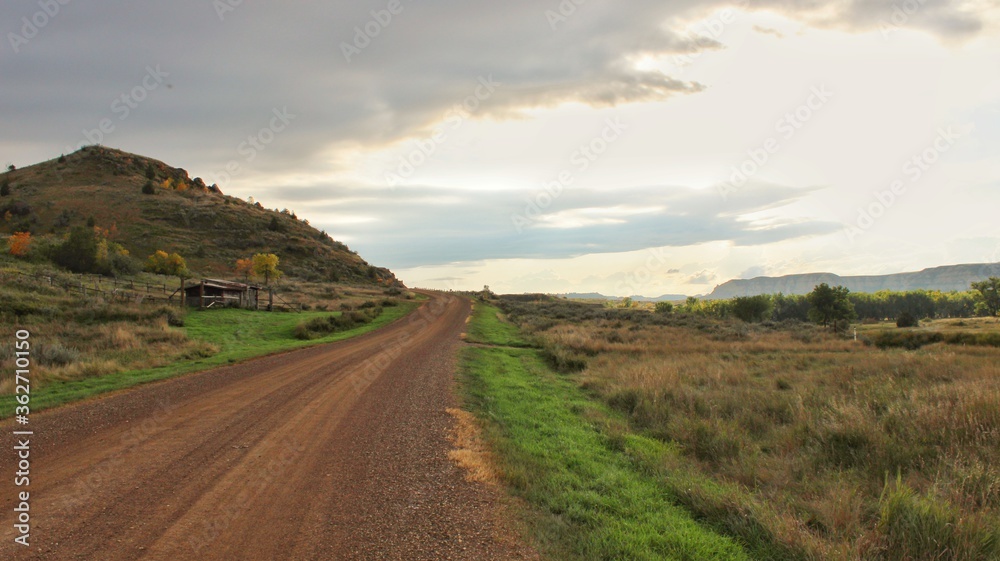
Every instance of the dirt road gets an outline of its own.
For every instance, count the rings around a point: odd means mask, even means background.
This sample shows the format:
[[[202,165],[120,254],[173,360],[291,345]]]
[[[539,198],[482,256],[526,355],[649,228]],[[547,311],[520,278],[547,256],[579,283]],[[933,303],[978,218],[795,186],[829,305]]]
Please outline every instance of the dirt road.
[[[448,460],[451,397],[456,351],[469,309],[466,300],[436,294],[418,312],[385,328],[355,339],[266,358],[159,383],[31,417],[31,547],[14,544],[15,470],[11,422],[0,425],[6,444],[0,454],[3,493],[0,497],[0,559],[84,559],[118,560],[507,559],[530,556],[501,521],[495,490],[465,480],[462,471]]]

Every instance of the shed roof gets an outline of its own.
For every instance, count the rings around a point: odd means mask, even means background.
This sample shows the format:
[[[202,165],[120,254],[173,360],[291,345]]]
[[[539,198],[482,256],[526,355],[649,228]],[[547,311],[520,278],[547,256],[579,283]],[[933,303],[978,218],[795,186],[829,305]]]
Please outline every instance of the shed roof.
[[[262,287],[258,285],[250,285],[242,283],[217,279],[202,279],[201,283],[196,283],[187,287],[187,289],[199,287],[203,282],[206,287],[211,287],[230,290],[244,290],[248,288],[260,290]]]

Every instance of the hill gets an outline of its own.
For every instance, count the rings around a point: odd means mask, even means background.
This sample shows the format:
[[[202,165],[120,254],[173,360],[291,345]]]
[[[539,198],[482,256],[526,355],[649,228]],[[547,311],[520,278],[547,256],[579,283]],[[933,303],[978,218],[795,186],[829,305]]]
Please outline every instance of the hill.
[[[141,260],[158,249],[182,254],[196,276],[231,276],[235,260],[259,253],[275,253],[280,257],[282,269],[290,276],[313,281],[338,281],[368,284],[399,284],[390,270],[374,267],[344,245],[287,210],[279,211],[223,194],[216,185],[208,186],[199,178],[192,179],[184,169],[171,167],[161,161],[99,146],[87,146],[75,153],[3,174],[0,180],[9,184],[9,195],[0,198],[0,232],[30,231],[34,235],[63,235],[76,226],[93,225],[112,230],[115,240]]]
[[[923,290],[959,291],[968,290],[971,282],[983,280],[991,276],[1000,276],[1000,263],[995,264],[971,264],[935,267],[913,272],[883,275],[861,276],[841,276],[830,273],[797,274],[778,277],[758,277],[751,279],[737,279],[728,281],[718,286],[705,299],[725,299],[741,296],[782,293],[788,295],[809,294],[817,284],[826,283],[832,286],[840,285],[846,287],[853,292],[872,293],[884,290],[898,291]]]
[[[614,301],[619,301],[625,298],[621,296],[607,296],[600,293],[593,292],[591,293],[569,293],[555,294],[555,296],[574,300],[591,300]],[[680,301],[686,300],[687,296],[678,294],[666,294],[654,297],[649,297],[638,295],[629,296],[633,301],[640,302]]]

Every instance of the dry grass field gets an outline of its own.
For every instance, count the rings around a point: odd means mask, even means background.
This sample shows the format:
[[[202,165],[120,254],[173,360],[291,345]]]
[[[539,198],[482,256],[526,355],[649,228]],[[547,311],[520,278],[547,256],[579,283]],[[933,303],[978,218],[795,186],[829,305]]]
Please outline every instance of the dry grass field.
[[[571,305],[532,311],[530,305],[506,306],[548,351],[553,363],[623,415],[628,425],[617,430],[653,436],[677,450],[659,459],[656,468],[672,481],[678,499],[710,523],[743,537],[754,534],[783,547],[790,559],[971,560],[1000,558],[1000,349],[993,346],[929,343],[915,350],[881,349],[862,340],[889,326],[863,326],[859,342],[805,324],[757,325],[677,316],[652,322],[635,313],[615,315],[606,311],[583,313]],[[996,319],[926,322],[922,330],[1000,332]]]

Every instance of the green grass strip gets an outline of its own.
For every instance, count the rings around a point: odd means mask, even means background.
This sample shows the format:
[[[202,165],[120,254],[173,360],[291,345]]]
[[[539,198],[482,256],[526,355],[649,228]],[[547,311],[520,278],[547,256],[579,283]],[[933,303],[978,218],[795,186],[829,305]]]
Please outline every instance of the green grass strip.
[[[472,315],[472,320],[467,329],[466,341],[471,343],[511,347],[532,347],[533,345],[524,338],[516,326],[502,319],[499,310],[493,307],[477,303],[475,304]]]
[[[659,479],[616,448],[592,419],[611,414],[601,405],[592,400],[572,382],[548,369],[537,350],[496,347],[469,347],[463,350],[464,387],[469,407],[484,422],[486,436],[498,453],[501,469],[512,492],[531,504],[530,524],[541,547],[551,558],[645,560],[744,560],[750,558],[737,543],[697,523],[685,509],[677,505]],[[479,304],[469,332],[497,335],[477,342],[502,346],[513,339],[510,333],[495,326],[496,309]]]
[[[220,351],[210,356],[194,358],[155,368],[132,370],[96,377],[77,380],[52,382],[39,389],[33,389],[30,403],[31,411],[36,412],[101,394],[147,383],[280,352],[343,340],[370,332],[400,319],[417,308],[421,302],[405,301],[394,307],[384,308],[383,313],[369,324],[309,341],[295,339],[293,331],[297,323],[340,313],[315,311],[298,313],[261,312],[232,309],[191,312],[186,317],[184,330],[191,339],[216,345]],[[0,396],[0,419],[12,416],[15,410],[15,395]]]

